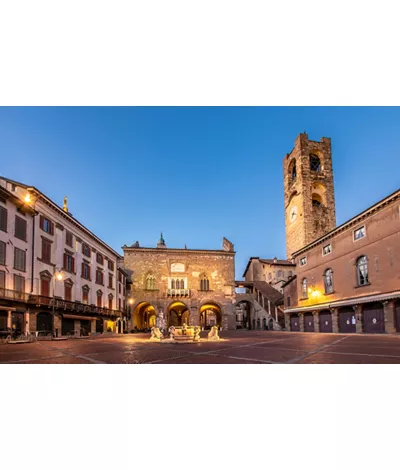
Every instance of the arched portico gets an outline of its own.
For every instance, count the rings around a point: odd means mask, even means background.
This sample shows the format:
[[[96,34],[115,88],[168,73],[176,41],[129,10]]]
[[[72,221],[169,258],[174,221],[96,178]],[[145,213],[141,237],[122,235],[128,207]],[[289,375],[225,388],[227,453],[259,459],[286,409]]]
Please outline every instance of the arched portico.
[[[199,310],[200,316],[200,325],[205,329],[211,329],[211,327],[217,325],[220,329],[222,326],[222,310],[220,306],[215,302],[206,302],[201,305]]]
[[[141,302],[134,308],[132,317],[133,319],[133,327],[140,329],[147,329],[152,327],[156,325],[156,311],[155,307],[151,304],[147,302]]]
[[[186,304],[181,301],[173,301],[169,306],[167,310],[167,321],[168,327],[173,326],[182,326],[184,323],[189,324],[189,310]]]

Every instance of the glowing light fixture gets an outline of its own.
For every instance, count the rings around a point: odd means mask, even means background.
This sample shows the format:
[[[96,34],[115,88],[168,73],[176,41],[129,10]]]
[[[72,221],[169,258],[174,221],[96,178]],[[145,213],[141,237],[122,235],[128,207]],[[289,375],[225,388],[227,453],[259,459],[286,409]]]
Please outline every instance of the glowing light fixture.
[[[32,201],[31,196],[28,192],[25,196],[24,201],[27,203],[31,203]]]

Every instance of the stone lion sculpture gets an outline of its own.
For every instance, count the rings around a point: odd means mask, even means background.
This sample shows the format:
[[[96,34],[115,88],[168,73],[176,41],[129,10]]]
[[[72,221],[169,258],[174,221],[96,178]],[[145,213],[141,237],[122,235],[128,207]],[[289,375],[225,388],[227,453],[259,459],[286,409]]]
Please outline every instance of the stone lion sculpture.
[[[201,330],[199,326],[195,326],[194,329],[194,334],[193,341],[199,341],[200,339],[200,334]]]
[[[208,334],[208,340],[215,341],[221,340],[220,339],[218,333],[218,326],[214,325],[216,326],[212,326],[211,330]]]
[[[170,326],[168,330],[170,337],[170,339],[173,339],[174,337],[175,332],[175,328],[174,326]]]
[[[151,330],[151,340],[161,340],[163,338],[163,334],[162,333],[158,327],[152,327]]]

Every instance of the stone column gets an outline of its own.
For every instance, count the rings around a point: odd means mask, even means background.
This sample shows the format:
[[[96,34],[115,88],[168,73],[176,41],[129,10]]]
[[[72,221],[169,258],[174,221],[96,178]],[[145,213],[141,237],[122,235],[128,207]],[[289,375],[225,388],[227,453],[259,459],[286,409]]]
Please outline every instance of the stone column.
[[[316,332],[320,332],[319,317],[319,311],[313,311],[314,321],[314,331]]]
[[[339,333],[339,329],[338,314],[338,309],[336,308],[331,308],[332,322],[332,332],[335,333]]]
[[[8,328],[12,328],[12,311],[8,311],[7,320],[7,326]]]
[[[285,313],[284,315],[285,323],[285,327],[286,331],[290,331],[290,315]]]
[[[91,334],[95,334],[96,332],[96,320],[91,320]]]
[[[300,332],[304,332],[304,313],[299,313],[300,330]]]
[[[362,333],[363,331],[363,317],[362,306],[360,305],[356,305],[352,307],[355,313],[356,323],[356,333]]]
[[[24,333],[27,334],[29,333],[29,313],[28,311],[24,313]]]
[[[388,300],[390,301],[384,301],[383,304],[384,310],[385,332],[388,333],[396,333],[395,311],[395,304],[393,300]]]

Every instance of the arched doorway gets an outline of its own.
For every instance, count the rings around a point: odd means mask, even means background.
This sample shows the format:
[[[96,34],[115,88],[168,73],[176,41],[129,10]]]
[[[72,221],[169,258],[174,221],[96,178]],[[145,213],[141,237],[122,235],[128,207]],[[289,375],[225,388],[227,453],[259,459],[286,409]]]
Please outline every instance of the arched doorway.
[[[222,312],[220,307],[214,303],[208,303],[200,306],[200,323],[203,328],[207,330],[214,326],[222,327]]]
[[[135,308],[132,315],[133,321],[133,328],[142,329],[148,329],[155,325],[156,319],[156,312],[154,306],[147,302],[140,302]]]
[[[37,314],[36,321],[36,330],[39,331],[47,331],[51,332],[53,328],[52,318],[52,314],[42,312]]]
[[[332,319],[332,315],[330,311],[328,310],[324,310],[319,313],[319,318],[320,332],[323,333],[332,333],[333,331]]]
[[[356,320],[355,313],[352,307],[348,306],[349,307],[344,307],[339,309],[338,313],[339,317],[339,329],[341,333],[356,333]]]
[[[274,328],[274,324],[272,319],[270,319],[268,323],[268,328],[269,330],[273,330]]]
[[[176,301],[171,304],[168,308],[167,312],[168,318],[168,327],[173,326],[177,327],[183,325],[183,323],[189,324],[189,312],[188,308],[184,303],[180,301]]]
[[[250,316],[251,308],[250,310],[251,304],[247,301],[242,301],[237,304],[235,308],[236,320],[236,328],[239,329],[250,328]]]

